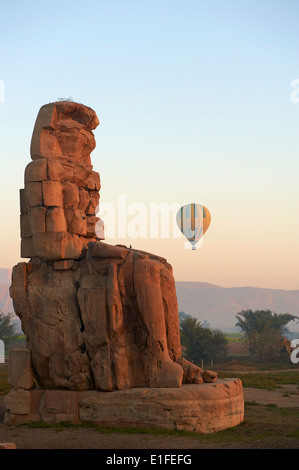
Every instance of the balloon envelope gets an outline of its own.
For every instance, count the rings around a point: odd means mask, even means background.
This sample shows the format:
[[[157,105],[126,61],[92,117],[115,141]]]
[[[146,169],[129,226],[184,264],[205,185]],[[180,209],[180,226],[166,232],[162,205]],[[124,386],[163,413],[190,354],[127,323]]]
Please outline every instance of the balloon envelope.
[[[210,224],[211,220],[211,216],[209,211],[206,207],[201,204],[194,203],[190,203],[184,205],[178,210],[176,218],[177,224],[179,228],[184,235],[191,244],[192,245],[192,249],[196,249],[195,246],[202,237],[207,230]]]

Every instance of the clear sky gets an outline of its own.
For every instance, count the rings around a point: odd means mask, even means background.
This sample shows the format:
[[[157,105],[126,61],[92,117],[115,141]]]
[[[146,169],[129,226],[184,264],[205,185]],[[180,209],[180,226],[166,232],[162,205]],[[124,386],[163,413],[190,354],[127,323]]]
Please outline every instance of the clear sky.
[[[30,161],[30,139],[38,110],[44,104],[62,98],[71,98],[92,107],[97,113],[101,124],[95,131],[97,146],[92,155],[94,169],[100,172],[102,181],[101,201],[116,205],[119,195],[126,195],[127,204],[138,203],[149,209],[150,203],[201,202],[211,211],[212,221],[201,248],[196,251],[185,250],[183,239],[120,238],[106,239],[110,244],[125,243],[164,256],[173,265],[175,280],[208,282],[226,286],[251,286],[299,290],[299,162],[299,104],[291,100],[291,82],[299,77],[299,0],[254,0],[250,2],[239,0],[215,0],[211,2],[199,0],[103,1],[1,1],[0,37],[0,79],[5,92],[0,103],[1,206],[0,211],[1,223],[0,266],[9,268],[19,261],[19,188],[23,187],[24,168]]]

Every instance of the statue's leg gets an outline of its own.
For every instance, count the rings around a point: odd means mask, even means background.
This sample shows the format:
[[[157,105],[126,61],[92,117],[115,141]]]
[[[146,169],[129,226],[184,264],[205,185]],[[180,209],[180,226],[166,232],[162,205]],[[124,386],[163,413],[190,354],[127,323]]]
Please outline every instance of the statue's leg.
[[[142,315],[143,320],[148,331],[147,350],[144,356],[147,362],[144,368],[147,372],[149,376],[149,383],[151,387],[180,387],[182,383],[183,373],[182,367],[171,360],[168,352],[164,311],[160,275],[162,267],[160,262],[148,258],[137,256],[134,263],[134,286],[137,297],[138,308]]]
[[[181,348],[180,331],[178,307],[175,283],[171,265],[164,263],[161,270],[161,289],[163,301],[165,322],[167,341],[167,345],[170,358],[175,362],[177,358],[181,357],[182,353]]]

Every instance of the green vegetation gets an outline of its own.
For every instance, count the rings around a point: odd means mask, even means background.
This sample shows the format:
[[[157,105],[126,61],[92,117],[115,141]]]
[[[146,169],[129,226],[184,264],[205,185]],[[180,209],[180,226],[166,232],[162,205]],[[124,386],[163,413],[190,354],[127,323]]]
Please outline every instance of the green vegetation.
[[[244,387],[257,388],[262,389],[273,390],[279,388],[283,385],[290,384],[299,385],[299,370],[293,371],[265,372],[242,373],[230,372],[218,372],[218,378],[231,378],[236,377],[240,378]]]
[[[16,335],[12,337],[7,345],[6,351],[6,355],[8,355],[10,349],[16,347],[21,347],[26,346],[26,340],[24,334],[16,334]]]
[[[12,320],[13,314],[11,313],[4,314],[3,312],[0,312],[0,339],[4,341],[6,343],[4,344],[11,342],[15,337],[16,336],[15,327],[12,322]]]
[[[239,343],[243,340],[244,336],[242,333],[227,333],[226,332],[225,337],[229,343]]]
[[[227,340],[221,330],[215,329],[204,328],[200,322],[196,319],[191,317],[186,317],[180,322],[181,341],[184,352],[184,357],[188,360],[196,364],[200,364],[202,360],[209,361],[214,360],[212,361],[222,362],[226,359],[227,353]]]
[[[299,317],[286,313],[278,313],[267,310],[259,310],[253,311],[249,309],[240,311],[236,316],[237,321],[236,326],[240,328],[240,332],[223,333],[220,329],[211,329],[195,318],[183,312],[179,312],[181,340],[184,357],[200,367],[207,366],[211,368],[215,366],[221,370],[220,366],[233,360],[238,361],[240,368],[249,366],[260,370],[293,367],[290,358],[289,344],[285,338],[290,336],[286,326],[290,321],[298,319]]]
[[[299,317],[286,313],[282,314],[278,314],[269,310],[261,310],[253,311],[249,309],[247,310],[243,310],[236,315],[237,322],[236,326],[240,327],[244,335],[244,341],[247,346],[252,357],[259,361],[276,361],[282,358],[285,353],[281,346],[283,336],[286,332],[286,326],[289,322],[299,318]]]

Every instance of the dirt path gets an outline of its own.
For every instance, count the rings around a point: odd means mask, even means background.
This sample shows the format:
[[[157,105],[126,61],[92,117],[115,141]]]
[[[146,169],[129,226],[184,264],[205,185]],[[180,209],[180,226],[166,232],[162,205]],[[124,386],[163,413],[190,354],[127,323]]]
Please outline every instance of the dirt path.
[[[71,428],[58,431],[54,429],[32,429],[28,427],[15,427],[10,428],[2,424],[0,426],[0,442],[14,442],[18,449],[194,449],[202,447],[200,442],[196,439],[167,436],[156,436],[147,434],[120,434],[116,433],[102,434],[95,430],[84,428],[75,429]]]
[[[286,407],[299,408],[299,397],[297,385],[284,385],[279,389],[271,391],[263,389],[249,388],[243,388],[244,396],[244,401],[250,402],[254,401],[262,405],[266,405],[273,404],[283,408]]]

